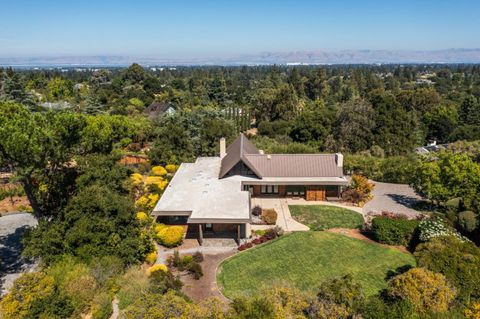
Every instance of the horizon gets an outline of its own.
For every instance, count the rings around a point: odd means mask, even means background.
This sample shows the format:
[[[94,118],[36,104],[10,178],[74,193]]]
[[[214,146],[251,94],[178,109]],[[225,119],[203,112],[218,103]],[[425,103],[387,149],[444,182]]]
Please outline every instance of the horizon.
[[[190,59],[227,58],[245,55],[257,55],[266,53],[367,51],[437,51],[451,48],[480,49],[480,25],[475,14],[480,11],[480,3],[469,0],[463,0],[455,2],[427,0],[420,3],[411,0],[407,1],[385,2],[377,0],[361,1],[348,0],[341,2],[304,0],[299,2],[289,1],[274,2],[266,1],[259,3],[250,0],[239,3],[224,3],[220,1],[170,3],[150,0],[143,0],[133,3],[109,0],[98,3],[87,1],[80,4],[51,0],[40,2],[23,0],[2,4],[7,14],[0,22],[0,58],[14,58],[112,56],[164,59]]]

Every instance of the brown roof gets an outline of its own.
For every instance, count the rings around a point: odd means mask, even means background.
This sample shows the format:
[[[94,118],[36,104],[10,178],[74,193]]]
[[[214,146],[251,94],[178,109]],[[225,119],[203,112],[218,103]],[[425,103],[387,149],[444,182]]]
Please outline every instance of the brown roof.
[[[335,154],[270,154],[272,155],[261,154],[254,144],[247,139],[242,133],[227,149],[226,154],[221,163],[220,178],[224,177],[237,163],[241,161],[253,171],[259,178],[268,177],[339,177],[343,176],[343,168],[337,165],[337,158]]]
[[[174,107],[171,103],[163,102],[157,102],[153,101],[145,110],[145,112],[151,117],[156,117],[164,113],[170,108],[174,108]]]
[[[239,161],[243,161],[248,167],[258,175],[254,167],[251,167],[245,160],[245,154],[258,154],[260,153],[253,143],[248,140],[242,133],[238,138],[227,147],[226,152],[226,156],[222,159],[221,163],[220,178],[224,177]]]
[[[249,163],[255,167],[261,177],[339,177],[343,176],[343,167],[338,167],[335,154],[273,154],[271,155],[251,154],[244,155]]]

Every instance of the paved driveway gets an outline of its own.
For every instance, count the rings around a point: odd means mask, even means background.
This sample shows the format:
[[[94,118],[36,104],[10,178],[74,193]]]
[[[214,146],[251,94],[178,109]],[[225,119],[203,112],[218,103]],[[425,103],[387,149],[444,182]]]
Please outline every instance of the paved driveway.
[[[12,285],[14,280],[19,277],[22,273],[30,270],[36,267],[34,263],[21,257],[22,249],[21,239],[23,234],[28,227],[36,226],[37,222],[36,219],[30,214],[24,213],[19,214],[12,214],[0,217],[0,295],[4,294]]]
[[[420,198],[409,185],[403,184],[396,184],[375,182],[376,185],[373,192],[373,199],[366,204],[363,208],[363,213],[374,212],[378,212],[387,211],[412,216],[419,214],[419,212],[413,209],[411,206],[422,199]]]

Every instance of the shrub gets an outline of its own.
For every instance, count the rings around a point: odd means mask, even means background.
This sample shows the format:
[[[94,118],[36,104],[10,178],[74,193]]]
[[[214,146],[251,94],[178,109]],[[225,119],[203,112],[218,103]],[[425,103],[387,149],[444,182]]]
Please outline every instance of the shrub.
[[[111,296],[106,292],[102,292],[102,293],[95,295],[92,302],[91,311],[92,315],[92,319],[109,319],[113,311],[112,304]]]
[[[376,241],[386,244],[391,245],[401,245],[406,246],[410,244],[414,235],[416,229],[419,223],[417,220],[410,220],[405,217],[397,218],[392,218],[385,216],[375,217],[372,221],[372,225],[371,229],[374,237]]]
[[[198,280],[199,279],[203,276],[203,272],[202,268],[200,264],[196,262],[191,262],[188,266],[187,270],[188,270],[189,273],[193,274],[194,278],[194,279]]]
[[[260,216],[262,213],[262,208],[258,205],[256,205],[252,210],[252,214],[255,216]]]
[[[146,257],[145,261],[149,264],[154,264],[156,262],[157,258],[157,252],[155,251],[152,252],[146,255]]]
[[[439,219],[431,219],[429,220],[425,220],[420,222],[418,229],[419,229],[419,239],[424,242],[426,242],[433,238],[445,236],[452,236],[457,238],[463,241],[469,241],[465,237],[461,236],[457,231],[448,226],[447,226],[445,222]]]
[[[454,299],[456,294],[454,288],[449,285],[444,275],[427,270],[423,268],[413,268],[406,272],[393,278],[389,282],[389,286],[387,291],[389,296],[407,301],[411,303],[419,313],[440,312],[446,312]]]
[[[183,241],[184,234],[184,230],[182,226],[170,226],[164,228],[157,233],[157,237],[160,243],[165,246],[168,247],[175,247],[180,245]]]
[[[148,220],[148,215],[144,212],[137,212],[136,215],[137,220],[142,221],[140,222],[144,222]]]
[[[166,273],[168,270],[167,266],[163,264],[158,264],[154,265],[149,268],[148,267],[147,274],[150,276],[157,272],[161,272]]]
[[[471,232],[475,230],[476,229],[478,225],[478,221],[477,216],[474,212],[470,211],[463,211],[458,214],[458,223],[461,229],[467,232]]]
[[[367,200],[371,199],[371,194],[376,184],[369,182],[367,178],[361,175],[355,174],[354,173],[351,177],[351,188],[359,192],[360,193],[365,195],[365,199]]]
[[[141,174],[137,173],[133,173],[130,177],[131,182],[134,187],[139,186],[143,181],[143,176]]]
[[[155,206],[159,198],[159,194],[148,194],[150,195],[145,195],[140,197],[135,203],[135,206],[140,209],[144,211],[151,212]]]
[[[261,216],[262,220],[268,225],[275,225],[277,218],[277,212],[273,209],[265,209],[267,210],[263,210]]]
[[[152,174],[156,176],[165,176],[167,174],[167,170],[164,167],[160,166],[155,166],[153,167],[152,168]]]
[[[202,253],[199,251],[198,251],[193,254],[193,261],[197,262],[198,263],[202,262],[204,261],[204,257]]]
[[[159,224],[155,224],[154,229],[155,233],[157,234],[158,233],[162,230],[167,227],[166,225],[162,223],[157,223]]]
[[[472,304],[466,309],[464,313],[466,318],[467,317],[469,319],[479,319],[480,317],[480,302],[476,302]]]
[[[174,164],[168,164],[165,166],[165,170],[166,169],[168,173],[175,173],[178,168],[178,166]]]
[[[418,245],[414,253],[418,266],[426,268],[432,271],[442,273],[457,289],[459,293],[459,301],[467,303],[472,299],[480,299],[480,268],[477,266],[480,265],[480,248],[471,242],[464,242],[453,236],[435,237],[429,242]]]
[[[343,191],[341,196],[343,201],[356,204],[364,203],[366,200],[366,195],[356,190],[351,188],[347,188],[347,189]]]

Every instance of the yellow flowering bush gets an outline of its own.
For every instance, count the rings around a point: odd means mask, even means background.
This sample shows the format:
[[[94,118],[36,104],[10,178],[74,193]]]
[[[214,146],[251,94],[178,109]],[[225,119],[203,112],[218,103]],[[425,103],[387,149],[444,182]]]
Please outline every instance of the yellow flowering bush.
[[[147,195],[143,195],[135,202],[135,206],[140,209],[142,209],[149,212],[152,211],[156,204],[159,198],[159,194],[151,194]]]
[[[130,177],[131,182],[134,187],[136,187],[140,185],[143,181],[143,176],[141,174],[137,173],[133,173]]]
[[[149,187],[151,191],[160,193],[164,191],[168,184],[168,181],[160,181],[162,182],[151,184]]]
[[[165,168],[168,173],[172,173],[176,172],[176,171],[178,168],[178,166],[174,164],[167,164],[165,167]]]
[[[158,264],[154,265],[149,268],[148,267],[147,273],[148,275],[152,275],[153,273],[161,271],[162,272],[166,273],[168,270],[167,266],[163,264]]]
[[[467,317],[469,319],[480,319],[480,302],[478,302],[471,304],[465,311],[465,317]]]
[[[156,262],[157,258],[157,252],[155,251],[152,252],[146,255],[145,261],[149,264],[154,264]]]
[[[157,238],[160,243],[161,244],[167,247],[172,247],[179,246],[183,241],[184,234],[184,230],[182,226],[170,226],[164,228],[157,233]]]
[[[164,181],[164,179],[162,177],[158,176],[148,176],[145,181],[146,186],[147,185],[150,185]]]
[[[161,223],[160,224],[156,224],[154,227],[154,230],[157,235],[161,230],[162,230],[167,227],[165,224]]]
[[[148,216],[145,212],[139,211],[141,212],[137,212],[136,215],[137,220],[138,220],[142,222],[146,221],[148,220]]]
[[[167,171],[164,167],[160,166],[154,166],[151,171],[152,171],[152,174],[158,176],[165,176],[167,173]]]

